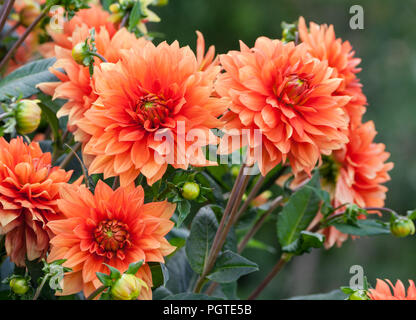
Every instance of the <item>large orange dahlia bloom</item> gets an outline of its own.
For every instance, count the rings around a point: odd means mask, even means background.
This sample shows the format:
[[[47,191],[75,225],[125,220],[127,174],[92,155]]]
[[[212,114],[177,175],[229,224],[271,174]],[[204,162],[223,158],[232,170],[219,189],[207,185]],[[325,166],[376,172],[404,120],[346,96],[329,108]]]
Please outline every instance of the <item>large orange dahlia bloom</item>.
[[[125,186],[133,182],[141,172],[151,185],[163,176],[169,163],[176,168],[186,168],[190,165],[208,165],[200,147],[210,144],[217,144],[217,139],[209,129],[217,127],[222,123],[216,118],[224,112],[225,106],[221,99],[212,96],[215,80],[221,68],[212,64],[205,70],[189,47],[180,48],[176,41],[171,46],[164,42],[157,46],[148,41],[145,45],[135,44],[131,50],[122,52],[122,58],[117,64],[103,63],[94,72],[95,89],[99,97],[90,109],[84,113],[84,118],[77,124],[80,128],[92,136],[84,148],[84,154],[95,157],[88,169],[92,173],[104,173],[104,177],[119,176],[121,185]]]
[[[407,290],[407,295],[406,290],[403,284],[400,280],[397,280],[395,287],[390,280],[382,281],[384,280],[377,279],[376,289],[370,289],[368,294],[371,300],[416,300],[416,288],[413,280],[408,280],[410,285]],[[390,285],[393,290],[393,294],[389,286]]]
[[[57,167],[51,167],[51,153],[43,153],[37,143],[26,144],[21,137],[11,140],[9,144],[4,138],[0,138],[0,234],[5,235],[5,245],[7,253],[15,264],[19,266],[25,266],[25,259],[33,260],[44,257],[49,247],[49,239],[53,234],[46,224],[49,221],[57,219],[62,216],[57,206],[57,199],[59,199],[59,189],[68,182],[71,176],[71,172],[67,172]]]
[[[314,57],[323,61],[327,61],[329,66],[335,69],[333,76],[343,80],[337,89],[335,94],[343,96],[347,95],[352,98],[344,107],[348,113],[352,126],[358,125],[361,121],[362,117],[366,110],[367,100],[361,89],[362,86],[355,74],[362,70],[356,66],[360,65],[361,59],[354,56],[355,52],[348,41],[342,42],[342,40],[336,37],[333,26],[321,25],[311,22],[308,29],[304,18],[300,17],[298,26],[300,39],[307,47],[310,54]]]
[[[164,237],[175,224],[170,220],[176,206],[167,202],[149,203],[144,204],[144,193],[141,187],[126,189],[121,187],[114,191],[103,182],[99,181],[95,189],[94,195],[84,186],[74,186],[70,185],[61,190],[61,198],[58,205],[65,217],[63,219],[50,222],[48,226],[56,235],[51,241],[51,250],[47,260],[67,259],[63,265],[72,268],[72,272],[65,274],[62,286],[64,295],[72,294],[82,290],[86,296],[90,295],[93,291],[101,285],[96,276],[96,272],[108,273],[108,269],[103,263],[113,266],[122,272],[126,271],[130,263],[141,261],[150,262],[164,262],[164,257],[174,251],[175,247],[171,246]],[[145,264],[139,270],[137,275],[147,283],[148,288],[142,290],[139,299],[151,299],[152,280],[149,266]]]
[[[362,208],[369,207],[383,207],[386,193],[389,190],[382,184],[390,180],[388,172],[393,168],[393,163],[386,162],[390,155],[385,149],[385,144],[372,142],[377,134],[373,122],[370,121],[349,130],[349,142],[341,149],[333,152],[333,155],[324,159],[324,163],[321,170],[323,186],[329,191],[332,197],[334,208],[343,205],[341,204],[353,203]],[[326,236],[326,246],[331,247],[335,242],[339,245],[349,237],[333,227],[329,227],[323,231]]]
[[[305,45],[295,46],[292,42],[285,44],[281,41],[260,37],[252,50],[241,42],[241,51],[232,51],[225,55],[220,55],[220,61],[226,72],[221,75],[216,84],[218,94],[229,99],[229,110],[222,119],[226,121],[224,131],[228,134],[221,140],[219,153],[230,153],[229,136],[241,135],[243,129],[249,130],[252,136],[255,129],[260,130],[262,138],[261,152],[252,150],[260,146],[251,136],[245,140],[256,160],[263,176],[279,163],[288,159],[295,174],[304,170],[309,173],[316,165],[322,154],[330,154],[332,150],[338,149],[348,141],[345,131],[348,126],[348,118],[343,109],[350,98],[346,96],[335,96],[334,92],[343,80],[333,77],[334,69],[327,67],[327,62],[323,62],[310,56]]]

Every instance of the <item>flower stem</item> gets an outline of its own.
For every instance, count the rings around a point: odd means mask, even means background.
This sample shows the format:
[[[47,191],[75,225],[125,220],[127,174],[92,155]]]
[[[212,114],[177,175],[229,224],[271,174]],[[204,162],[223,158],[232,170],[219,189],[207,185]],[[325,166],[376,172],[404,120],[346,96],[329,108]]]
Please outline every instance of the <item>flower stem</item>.
[[[261,175],[260,175],[256,183],[249,194],[246,200],[236,215],[234,220],[237,221],[246,210],[249,206],[251,202],[257,195],[265,179],[265,177]]]
[[[106,58],[100,54],[96,52],[90,52],[91,55],[97,57],[103,62],[107,62]]]
[[[103,285],[101,286],[91,293],[86,299],[87,300],[92,300],[96,297],[103,291],[107,288],[107,287]]]
[[[0,19],[0,32],[2,31],[7,20],[7,18],[11,11],[13,7],[15,0],[6,0],[2,7]]]
[[[283,200],[283,196],[279,196],[272,202],[270,207],[261,217],[255,224],[252,228],[245,236],[241,241],[238,246],[238,253],[241,253],[244,249],[249,241],[258,231],[266,220],[268,216],[278,208],[281,204]]]
[[[206,277],[214,266],[218,255],[224,243],[234,221],[234,217],[239,206],[249,180],[250,176],[243,173],[248,167],[244,164],[243,164],[237,177],[232,190],[217,231],[203,271],[196,283],[194,290],[196,293],[200,292],[206,280]]]
[[[75,153],[79,150],[82,144],[80,143],[82,142],[78,142],[78,143],[74,145],[74,146],[71,150],[71,151],[64,159],[61,163],[60,166],[62,169],[66,167],[69,163],[73,157]]]
[[[256,288],[248,298],[248,300],[255,300],[268,285],[274,278],[282,269],[287,262],[291,259],[291,255],[285,254],[283,254],[279,260],[270,272],[257,288]]]
[[[40,295],[43,288],[48,278],[48,275],[45,275],[45,276],[42,280],[41,284],[38,287],[33,297],[33,300],[37,300]]]
[[[7,53],[5,57],[1,60],[0,65],[0,70],[1,70],[10,58],[16,49],[18,49],[21,44],[23,43],[30,33],[36,26],[46,15],[50,8],[50,6],[46,6],[39,15],[28,27],[20,38],[14,43],[12,47]]]

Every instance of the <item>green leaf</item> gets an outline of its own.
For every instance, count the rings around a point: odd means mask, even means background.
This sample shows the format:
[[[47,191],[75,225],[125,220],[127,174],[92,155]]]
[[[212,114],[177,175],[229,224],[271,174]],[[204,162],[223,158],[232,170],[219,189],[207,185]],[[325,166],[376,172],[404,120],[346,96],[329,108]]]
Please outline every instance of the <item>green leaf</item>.
[[[121,276],[121,274],[119,270],[109,265],[104,263],[104,265],[108,267],[110,271],[110,275],[109,275],[112,280],[116,280],[120,278]]]
[[[163,299],[173,295],[173,294],[171,291],[164,287],[158,287],[153,291],[152,300],[163,300]]]
[[[178,219],[176,225],[178,227],[180,227],[189,214],[191,209],[191,205],[189,201],[185,200],[184,200],[177,203],[177,209],[179,213]]]
[[[263,250],[272,254],[274,254],[276,253],[276,249],[273,247],[265,243],[260,241],[253,238],[251,239],[250,239],[246,246],[246,248],[251,248],[256,249]]]
[[[297,296],[287,299],[290,300],[345,300],[348,296],[342,292],[343,291],[337,289],[327,293],[321,294],[315,294],[303,296]]]
[[[181,294],[172,295],[165,298],[162,300],[222,300],[224,299],[209,296],[207,295],[202,294],[184,293],[179,293]]]
[[[289,253],[292,253],[296,255],[301,255],[304,253],[309,252],[313,248],[319,248],[323,246],[325,238],[322,234],[318,233],[314,233],[307,231],[302,231],[299,238],[288,246],[282,247],[282,251]]]
[[[277,232],[279,241],[282,247],[286,247],[299,239],[301,232],[307,228],[319,210],[320,200],[313,188],[305,186],[292,195],[286,205],[278,216],[277,223]]]
[[[141,6],[142,1],[135,1],[132,9],[130,14],[128,26],[129,31],[133,30],[139,22],[144,16]]]
[[[56,60],[55,58],[50,58],[46,59],[42,59],[31,62],[19,68],[11,73],[0,81],[0,101],[7,100],[9,96],[17,96],[21,95],[21,98],[26,98],[35,94],[40,91],[36,87],[36,85],[42,82],[50,82],[59,80],[53,74],[48,71],[48,68],[54,64]]]
[[[407,212],[407,217],[412,220],[415,220],[416,218],[416,210],[410,210],[408,211]]]
[[[190,234],[187,240],[186,247],[186,254],[193,270],[198,274],[202,274],[210,250],[218,227],[218,223],[215,214],[210,206],[205,206],[200,209],[192,222]]]
[[[143,265],[144,261],[145,260],[140,260],[139,262],[133,263],[130,264],[126,272],[125,273],[133,275],[137,275],[136,274],[142,265]]]
[[[340,231],[347,234],[359,236],[370,236],[386,234],[390,234],[390,230],[388,224],[384,222],[372,219],[365,220],[357,220],[356,225],[337,223],[330,224]]]
[[[160,263],[149,262],[149,266],[152,274],[153,288],[157,288],[161,286],[165,286],[167,282],[169,279],[169,274],[168,270],[164,264]]]
[[[231,251],[227,250],[219,255],[213,269],[207,278],[213,281],[220,283],[229,283],[238,280],[242,276],[259,270],[258,265],[255,263]]]
[[[96,272],[96,275],[97,277],[104,286],[108,287],[112,285],[112,280],[110,276],[104,273],[98,272]]]
[[[169,279],[166,284],[166,288],[175,294],[188,291],[194,283],[196,275],[190,266],[187,258],[184,249],[180,249],[170,258],[168,260],[166,264],[169,274]]]

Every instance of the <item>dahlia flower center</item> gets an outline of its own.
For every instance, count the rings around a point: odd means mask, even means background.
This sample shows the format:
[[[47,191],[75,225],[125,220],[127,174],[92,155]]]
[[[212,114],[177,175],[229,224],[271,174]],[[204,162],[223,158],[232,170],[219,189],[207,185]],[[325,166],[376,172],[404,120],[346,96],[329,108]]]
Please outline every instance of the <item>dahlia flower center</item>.
[[[137,102],[136,109],[137,116],[139,121],[144,127],[149,128],[158,128],[159,126],[165,119],[169,114],[169,108],[166,101],[155,95],[150,94],[144,97],[143,97]]]
[[[110,253],[114,253],[125,248],[130,246],[131,244],[129,240],[128,226],[124,223],[120,222],[116,220],[106,220],[100,222],[94,233],[95,238],[98,244],[100,249],[98,253],[104,255]]]
[[[292,74],[287,77],[287,81],[285,85],[280,98],[287,104],[296,104],[300,102],[308,91],[309,89],[309,83],[307,79],[296,74]]]

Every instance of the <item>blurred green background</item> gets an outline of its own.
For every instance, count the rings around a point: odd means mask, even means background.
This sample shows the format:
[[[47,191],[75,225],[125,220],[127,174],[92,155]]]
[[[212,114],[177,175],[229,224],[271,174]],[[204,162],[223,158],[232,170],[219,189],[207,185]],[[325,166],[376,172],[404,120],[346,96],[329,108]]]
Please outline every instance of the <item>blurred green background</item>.
[[[402,213],[411,208],[416,208],[416,154],[414,138],[416,134],[416,32],[416,1],[378,0],[354,1],[328,0],[170,0],[169,6],[155,9],[162,19],[160,24],[151,26],[151,30],[164,33],[169,43],[178,39],[181,45],[189,45],[194,49],[196,40],[195,30],[200,30],[204,35],[208,45],[215,44],[218,53],[225,53],[229,50],[238,49],[240,39],[251,47],[257,37],[263,35],[273,38],[280,38],[282,21],[293,22],[302,14],[308,22],[333,24],[338,37],[351,41],[357,56],[362,58],[360,79],[364,85],[364,93],[368,96],[369,105],[365,120],[374,120],[378,129],[377,141],[385,143],[395,167],[391,173],[392,180],[388,184],[389,190],[386,205]],[[310,254],[295,258],[259,297],[265,299],[278,299],[298,295],[326,292],[348,284],[350,278],[349,269],[351,265],[362,265],[369,280],[374,286],[376,278],[403,279],[416,279],[415,237],[404,239],[384,237],[349,240],[340,248],[333,248],[329,251],[317,250]],[[245,298],[259,281],[264,278],[276,261],[278,255],[247,249],[245,254],[260,263],[261,271],[246,277],[240,281],[240,297]],[[351,30],[349,26],[349,8],[356,3],[364,7],[365,30]],[[274,223],[270,223],[259,232],[258,238],[272,244],[276,244]]]

